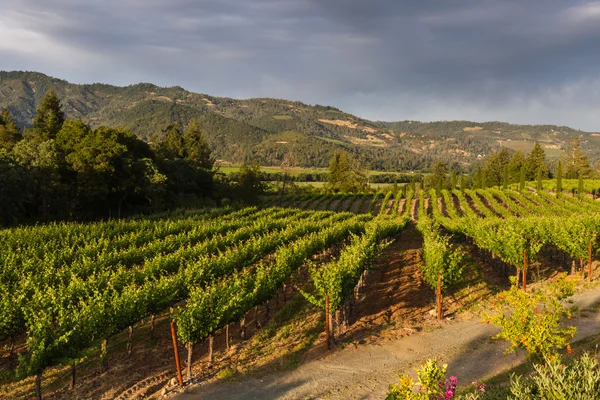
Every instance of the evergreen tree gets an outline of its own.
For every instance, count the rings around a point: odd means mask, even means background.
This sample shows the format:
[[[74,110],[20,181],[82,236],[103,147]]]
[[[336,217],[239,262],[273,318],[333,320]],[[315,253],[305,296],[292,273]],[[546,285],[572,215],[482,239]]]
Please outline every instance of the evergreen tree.
[[[53,90],[49,89],[46,93],[41,103],[36,112],[33,122],[33,131],[34,137],[37,142],[41,142],[54,139],[62,127],[65,121],[65,117],[60,100]]]
[[[472,184],[472,188],[473,186],[476,190],[477,189],[481,188],[482,172],[482,171],[481,167],[478,167],[475,173],[472,178],[473,183]]]
[[[8,152],[12,151],[15,145],[22,139],[22,135],[16,123],[12,118],[8,110],[4,110],[0,115],[0,149],[4,149]]]
[[[16,222],[27,214],[27,206],[31,203],[34,191],[34,183],[29,170],[24,166],[16,161],[13,156],[8,154],[4,151],[0,151],[0,224],[7,225]]]
[[[521,170],[525,164],[525,157],[521,151],[516,151],[512,156],[508,165],[509,184],[519,182],[520,178]]]
[[[557,177],[556,189],[556,193],[557,197],[562,193],[562,163],[560,160],[558,163],[556,178]]]
[[[484,161],[482,182],[484,182],[486,187],[499,186],[503,183],[503,176],[504,166],[508,164],[510,160],[510,155],[508,149],[502,148],[501,150],[493,152]]]
[[[357,161],[351,160],[346,152],[342,150],[335,152],[330,163],[328,180],[331,190],[346,192],[356,192],[364,190],[368,187],[368,180],[366,172]]]
[[[461,174],[459,177],[459,184],[461,191],[464,191],[465,185],[464,179],[464,175]]]
[[[456,188],[457,182],[457,178],[456,171],[454,170],[452,170],[451,177],[451,190],[457,189]]]
[[[186,149],[185,142],[179,123],[173,123],[166,127],[163,132],[163,138],[158,143],[158,153],[163,157],[167,159],[182,159],[188,156]]]
[[[522,166],[521,170],[520,177],[519,191],[522,192],[525,188],[525,183],[526,171],[525,166]]]
[[[250,166],[245,164],[240,168],[239,179],[237,184],[238,196],[247,202],[252,203],[256,203],[261,195],[264,193],[267,187],[261,179],[261,173],[260,166],[255,162]]]
[[[581,136],[574,136],[572,139],[568,148],[563,157],[566,165],[564,173],[565,173],[565,178],[570,179],[577,179],[581,173],[585,179],[591,175],[592,171],[588,158],[581,148]]]
[[[439,192],[446,185],[447,179],[447,175],[448,171],[447,164],[441,161],[434,164],[431,175],[427,177],[428,182],[428,186],[435,188]]]
[[[509,169],[509,165],[507,163],[504,167],[503,172],[503,189],[506,190],[508,189],[509,177],[508,173]]]
[[[537,178],[538,171],[541,171],[542,178],[546,178],[548,175],[548,167],[545,161],[545,152],[541,145],[537,141],[532,150],[529,154],[526,160],[526,180],[531,181]]]
[[[209,170],[212,170],[214,165],[214,160],[211,155],[211,150],[201,131],[197,120],[192,120],[184,133],[183,137],[185,145],[185,149],[187,152],[187,158],[197,167]]]
[[[542,191],[543,187],[543,181],[542,179],[543,173],[541,168],[538,168],[537,173],[537,191]]]

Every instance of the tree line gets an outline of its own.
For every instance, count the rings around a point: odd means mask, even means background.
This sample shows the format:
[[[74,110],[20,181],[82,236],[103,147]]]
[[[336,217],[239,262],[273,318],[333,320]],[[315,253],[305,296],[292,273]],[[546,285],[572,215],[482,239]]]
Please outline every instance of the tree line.
[[[458,173],[455,169],[450,170],[447,163],[441,162],[434,164],[431,174],[424,178],[424,186],[435,189],[462,187],[483,188],[516,184],[524,186],[525,182],[538,181],[556,177],[558,175],[567,179],[588,179],[600,176],[600,168],[592,168],[589,161],[588,157],[581,148],[581,136],[573,136],[565,152],[557,162],[549,163],[546,157],[544,148],[537,141],[530,152],[526,155],[521,151],[514,151],[504,148],[495,151],[480,161],[478,166],[474,166],[471,173],[466,175]]]
[[[50,88],[37,109],[32,128],[21,131],[8,110],[0,112],[0,224],[5,225],[36,220],[87,219],[114,217],[144,211],[149,212],[218,201],[224,197],[253,201],[256,190],[262,189],[256,167],[244,167],[238,182],[231,182],[215,172],[214,163],[210,148],[196,121],[192,120],[186,128],[177,123],[169,125],[148,142],[143,141],[127,130],[102,126],[94,129],[80,120],[66,120],[61,103],[54,91]]]

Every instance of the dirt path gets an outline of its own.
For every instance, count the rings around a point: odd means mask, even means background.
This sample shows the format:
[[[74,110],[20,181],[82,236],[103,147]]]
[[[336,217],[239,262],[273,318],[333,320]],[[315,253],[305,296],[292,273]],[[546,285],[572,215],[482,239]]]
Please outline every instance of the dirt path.
[[[478,319],[448,323],[440,329],[416,334],[378,345],[349,346],[321,359],[309,362],[292,371],[259,378],[247,378],[194,388],[197,393],[180,395],[180,399],[196,400],[221,398],[232,399],[286,399],[309,398],[351,399],[384,398],[389,384],[394,383],[399,372],[411,373],[415,364],[434,356],[447,363],[449,373],[457,376],[460,382],[469,382],[507,371],[524,361],[524,355],[506,357],[503,353],[506,343],[493,341],[489,339],[498,329],[493,326],[480,324]],[[596,335],[600,329],[600,313],[596,312],[587,317],[573,320],[578,329],[576,340]],[[575,302],[582,310],[600,302],[600,289],[575,295]]]
[[[411,220],[415,222],[418,220],[419,199],[414,199],[412,200],[411,211]]]
[[[351,212],[355,214],[359,213],[360,212],[359,207],[361,206],[362,202],[362,197],[358,196],[354,197],[353,196],[353,201],[352,205],[349,210]]]

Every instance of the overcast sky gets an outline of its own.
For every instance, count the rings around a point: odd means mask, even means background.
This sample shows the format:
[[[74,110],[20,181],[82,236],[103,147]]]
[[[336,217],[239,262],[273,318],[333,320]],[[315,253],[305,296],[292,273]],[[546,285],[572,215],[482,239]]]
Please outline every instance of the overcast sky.
[[[0,0],[0,69],[38,71],[76,83],[101,82],[122,85],[148,81],[163,86],[178,85],[192,91],[239,98],[276,97],[335,106],[365,118],[387,120],[442,120],[459,119],[562,124],[585,130],[600,131],[600,1],[546,0],[251,0]]]

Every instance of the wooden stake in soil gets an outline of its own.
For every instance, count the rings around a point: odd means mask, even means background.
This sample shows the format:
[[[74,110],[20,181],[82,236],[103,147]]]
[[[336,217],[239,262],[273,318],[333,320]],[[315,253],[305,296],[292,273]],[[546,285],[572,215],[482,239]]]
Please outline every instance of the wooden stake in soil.
[[[175,359],[177,374],[178,381],[180,386],[183,387],[183,381],[180,362],[178,348],[177,343],[177,339],[176,334],[175,325],[174,321],[171,321],[170,323],[172,339],[173,343]]]
[[[191,381],[192,377],[192,365],[193,349],[194,345],[190,342],[191,343],[187,343],[186,348],[187,346],[187,358],[186,373],[188,381]]]
[[[107,339],[103,339],[101,346],[101,350],[100,354],[101,360],[101,373],[105,372],[108,368],[107,351]]]
[[[265,324],[268,323],[270,316],[270,301],[268,300],[266,301],[265,312]]]
[[[210,335],[208,338],[208,364],[211,365],[212,365],[213,359],[213,355],[214,339],[213,335]]]
[[[230,348],[229,337],[229,324],[227,324],[225,330],[225,339],[226,349],[229,353]]]
[[[329,350],[331,349],[330,336],[330,326],[329,321],[330,323],[329,314],[329,296],[326,296],[325,301],[325,323],[326,337],[327,349]]]
[[[527,251],[525,248],[523,251],[523,257],[524,262],[523,267],[523,291],[526,292],[527,278],[527,266],[528,268],[527,261]]]
[[[132,343],[133,327],[131,324],[128,329],[128,339],[127,346],[128,356],[130,356],[132,352]]]
[[[72,391],[75,387],[76,379],[76,364],[73,364],[71,367],[71,381],[70,388]]]
[[[213,362],[213,351],[214,339],[213,335],[210,335],[209,338],[209,348],[208,361],[211,366]]]
[[[10,337],[9,357],[9,359],[12,359],[14,355],[15,341],[15,337],[16,336],[12,335]]]
[[[284,305],[287,301],[287,297],[286,293],[287,287],[285,283],[283,285],[283,293],[282,291],[283,299],[283,300]]]
[[[42,392],[41,387],[43,370],[41,369],[40,368],[37,372],[36,377],[36,381],[35,385],[36,391],[36,399],[38,400],[42,400]]]
[[[153,314],[151,315],[150,324],[150,339],[154,339],[153,338],[155,326],[155,315]]]
[[[437,296],[437,317],[438,321],[441,321],[442,317],[442,301],[441,280],[441,271],[438,271],[438,275]]]
[[[245,316],[241,318],[240,323],[240,339],[245,341],[246,335]]]
[[[593,244],[591,239],[589,243],[588,262],[588,283],[591,283],[592,271],[592,256]]]

